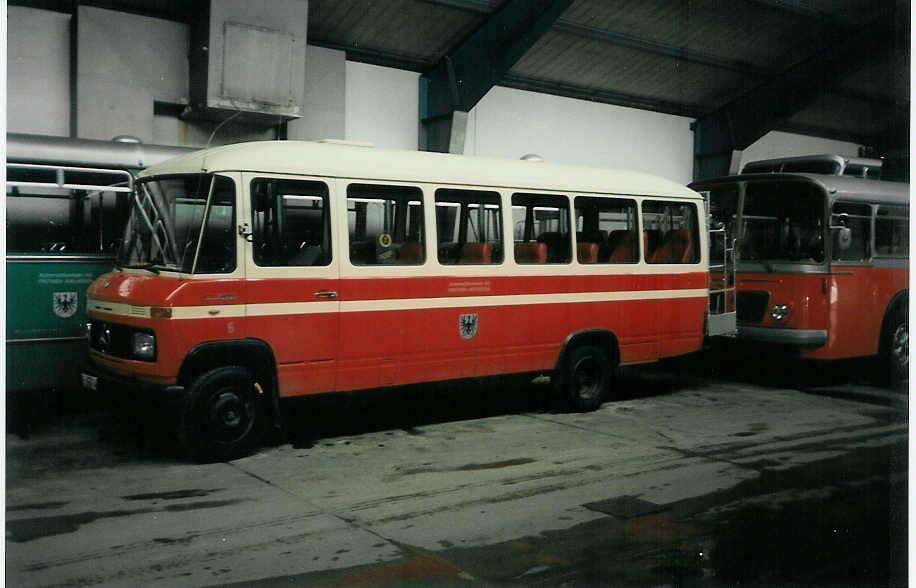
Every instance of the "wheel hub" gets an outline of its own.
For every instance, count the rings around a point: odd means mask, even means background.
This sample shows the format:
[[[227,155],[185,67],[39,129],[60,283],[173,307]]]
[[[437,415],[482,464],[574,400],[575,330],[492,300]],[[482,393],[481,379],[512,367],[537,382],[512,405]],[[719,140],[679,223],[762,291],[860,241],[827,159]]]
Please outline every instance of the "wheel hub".
[[[900,367],[905,368],[908,364],[908,325],[902,324],[897,327],[892,338],[891,351],[894,362]]]
[[[232,391],[223,391],[214,395],[210,403],[209,420],[217,428],[225,431],[229,431],[240,427],[245,419],[245,406],[238,394]]]
[[[573,378],[576,394],[580,397],[586,399],[594,397],[599,391],[600,375],[600,371],[596,362],[589,358],[584,358],[575,365],[573,373]]]

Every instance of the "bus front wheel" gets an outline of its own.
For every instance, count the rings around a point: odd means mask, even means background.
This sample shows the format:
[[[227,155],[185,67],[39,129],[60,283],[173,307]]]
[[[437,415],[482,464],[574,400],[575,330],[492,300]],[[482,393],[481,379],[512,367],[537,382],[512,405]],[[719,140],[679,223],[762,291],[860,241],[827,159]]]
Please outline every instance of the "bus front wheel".
[[[600,407],[612,378],[612,367],[605,352],[598,347],[591,345],[582,345],[571,350],[566,357],[561,368],[555,376],[555,384],[561,398],[570,409],[581,411],[592,411]]]
[[[882,333],[881,350],[881,357],[888,383],[891,387],[899,387],[908,377],[908,360],[909,356],[908,335],[908,318],[906,310],[902,308],[897,308],[890,315]]]
[[[224,461],[243,456],[252,450],[256,442],[258,411],[255,383],[250,371],[240,366],[226,366],[213,369],[199,376],[189,387],[182,413],[179,435],[183,444],[193,458],[201,462]]]

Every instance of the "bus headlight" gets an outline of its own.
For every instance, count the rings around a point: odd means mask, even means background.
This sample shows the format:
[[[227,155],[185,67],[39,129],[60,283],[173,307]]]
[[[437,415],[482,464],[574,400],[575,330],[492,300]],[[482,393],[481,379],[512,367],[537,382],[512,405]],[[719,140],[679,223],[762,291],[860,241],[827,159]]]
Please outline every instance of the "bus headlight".
[[[788,307],[783,304],[774,305],[771,311],[771,317],[777,321],[781,321],[785,319],[788,313]]]
[[[155,334],[139,332],[133,334],[133,354],[137,359],[146,360],[151,360],[155,359],[156,353]]]

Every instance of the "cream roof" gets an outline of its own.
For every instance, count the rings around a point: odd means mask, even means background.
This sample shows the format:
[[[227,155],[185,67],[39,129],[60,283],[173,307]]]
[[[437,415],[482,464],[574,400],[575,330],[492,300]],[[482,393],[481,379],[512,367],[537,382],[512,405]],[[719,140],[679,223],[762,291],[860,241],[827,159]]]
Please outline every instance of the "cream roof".
[[[402,151],[334,143],[295,141],[264,141],[234,144],[195,152],[171,160],[141,172],[141,176],[181,173],[242,171],[372,180],[515,188],[530,190],[554,190],[563,192],[602,193],[700,198],[697,193],[675,182],[640,172],[594,168],[547,163],[414,151]]]

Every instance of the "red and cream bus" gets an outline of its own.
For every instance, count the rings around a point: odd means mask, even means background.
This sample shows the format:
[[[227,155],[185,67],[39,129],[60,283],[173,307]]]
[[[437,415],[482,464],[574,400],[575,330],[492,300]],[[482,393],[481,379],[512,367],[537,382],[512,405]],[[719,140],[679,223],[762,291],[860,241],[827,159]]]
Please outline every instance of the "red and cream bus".
[[[210,149],[184,156],[143,172],[136,183],[130,216],[116,269],[98,278],[88,290],[90,360],[82,380],[88,388],[138,389],[181,400],[180,433],[190,452],[199,459],[226,459],[249,450],[262,424],[277,426],[279,398],[502,374],[549,372],[570,407],[586,411],[600,406],[616,365],[644,363],[697,351],[703,342],[709,280],[704,205],[700,195],[679,184],[640,173],[418,152],[400,152],[332,142],[254,142]]]
[[[856,172],[856,177],[842,174],[842,168],[814,167],[815,173],[804,171],[753,173],[694,182],[690,187],[709,195],[712,224],[724,224],[737,239],[737,315],[739,339],[762,345],[774,352],[785,352],[805,358],[828,360],[879,355],[882,361],[883,373],[893,385],[906,378],[908,366],[908,314],[909,184],[866,179],[869,173]],[[812,158],[794,158],[785,160],[796,166],[806,165]]]

